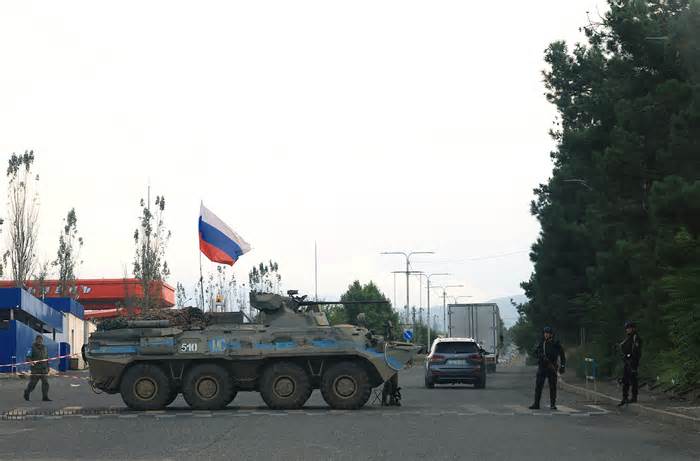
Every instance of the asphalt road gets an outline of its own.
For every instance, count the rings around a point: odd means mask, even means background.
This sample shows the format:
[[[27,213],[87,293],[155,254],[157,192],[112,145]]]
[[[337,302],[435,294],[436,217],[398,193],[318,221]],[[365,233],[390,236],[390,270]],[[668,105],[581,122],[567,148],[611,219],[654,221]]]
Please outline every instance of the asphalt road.
[[[0,413],[17,415],[15,420],[0,420],[0,459],[245,459],[324,460],[391,459],[532,460],[555,459],[578,460],[700,460],[700,435],[658,422],[639,418],[609,406],[598,406],[567,393],[560,393],[560,411],[529,411],[535,374],[533,368],[503,367],[495,374],[490,374],[486,390],[477,390],[468,386],[440,387],[430,390],[423,388],[421,367],[401,373],[404,400],[401,408],[383,408],[375,404],[354,412],[328,410],[317,390],[302,411],[268,411],[257,393],[240,393],[228,409],[218,412],[191,412],[179,398],[168,411],[136,414],[125,410],[119,396],[95,395],[82,379],[52,378],[52,403],[39,402],[40,392],[36,390],[31,403],[23,402],[21,395],[24,380],[0,380]],[[29,418],[24,415],[34,413],[43,416]]]

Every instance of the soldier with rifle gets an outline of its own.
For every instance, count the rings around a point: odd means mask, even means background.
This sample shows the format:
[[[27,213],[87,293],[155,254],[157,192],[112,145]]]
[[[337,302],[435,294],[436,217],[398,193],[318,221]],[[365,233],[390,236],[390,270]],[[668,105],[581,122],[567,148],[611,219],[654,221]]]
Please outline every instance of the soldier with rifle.
[[[49,390],[48,375],[49,369],[47,348],[43,344],[43,335],[37,335],[31,349],[31,352],[27,356],[28,361],[33,361],[30,367],[31,373],[28,385],[24,392],[24,399],[29,402],[31,393],[34,389],[39,381],[41,381],[42,401],[51,401],[48,395]]]
[[[636,403],[638,396],[638,371],[642,350],[642,342],[637,332],[635,323],[628,321],[624,325],[626,333],[626,338],[620,345],[624,366],[622,382],[623,386],[623,396],[621,401],[617,406],[623,406],[628,403]],[[630,401],[629,397],[630,385],[632,390],[632,397]]]
[[[540,408],[540,401],[545,379],[548,381],[550,393],[550,410],[557,410],[556,403],[557,387],[557,371],[562,374],[565,372],[566,359],[564,351],[559,341],[554,339],[554,333],[552,328],[548,326],[543,329],[543,337],[535,349],[535,356],[538,362],[535,393],[535,401],[529,408],[535,410]]]

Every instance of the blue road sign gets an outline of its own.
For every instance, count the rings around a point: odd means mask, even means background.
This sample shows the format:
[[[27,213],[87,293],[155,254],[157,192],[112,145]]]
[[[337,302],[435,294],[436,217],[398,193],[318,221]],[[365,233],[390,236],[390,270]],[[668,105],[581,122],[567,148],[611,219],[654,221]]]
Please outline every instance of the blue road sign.
[[[407,329],[403,331],[403,337],[405,341],[411,341],[413,338],[413,333],[411,330]]]

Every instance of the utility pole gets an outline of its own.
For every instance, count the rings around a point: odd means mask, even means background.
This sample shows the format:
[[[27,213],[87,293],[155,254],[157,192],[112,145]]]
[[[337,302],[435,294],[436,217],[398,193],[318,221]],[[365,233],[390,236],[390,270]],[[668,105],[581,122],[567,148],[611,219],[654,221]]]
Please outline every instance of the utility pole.
[[[315,301],[318,301],[318,264],[317,247],[317,243],[315,240],[314,245],[314,252],[315,260],[314,258],[315,280]]]
[[[430,283],[431,277],[436,276],[445,276],[452,275],[449,273],[436,273],[426,274],[422,273],[421,275],[426,277],[427,283],[427,307],[428,329],[428,347],[430,348],[432,343],[431,340],[431,335],[432,325],[430,311],[431,307],[430,300],[430,290],[431,288]]]
[[[415,254],[434,254],[434,251],[423,251],[401,252],[393,251],[391,252],[383,252],[380,254],[386,255],[395,254],[399,255],[403,255],[406,259],[406,305],[405,310],[407,319],[409,318],[410,294],[409,286],[410,268],[410,257]]]
[[[403,316],[405,317],[405,323],[407,324],[412,322],[412,327],[415,331],[415,319],[411,322],[410,308],[409,304],[404,307],[404,312]],[[402,274],[406,273],[407,276],[414,275],[423,275],[422,271],[393,271],[394,275],[398,274]]]
[[[446,305],[447,289],[450,288],[464,287],[464,285],[460,284],[458,285],[433,286],[435,287],[432,288],[439,288],[442,290],[443,304],[443,329],[447,329],[446,314]],[[450,335],[450,331],[447,331],[448,336]]]

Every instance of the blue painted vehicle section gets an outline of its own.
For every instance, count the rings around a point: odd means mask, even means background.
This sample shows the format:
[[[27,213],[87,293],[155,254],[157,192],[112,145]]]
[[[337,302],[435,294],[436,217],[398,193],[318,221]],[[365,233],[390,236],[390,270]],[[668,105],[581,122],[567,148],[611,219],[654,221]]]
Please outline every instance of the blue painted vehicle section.
[[[208,340],[208,348],[209,352],[220,353],[225,351],[227,347],[227,343],[225,338],[219,337],[220,338],[215,338]]]
[[[404,368],[404,364],[392,357],[386,355],[382,352],[377,351],[376,349],[370,348],[365,348],[363,351],[374,356],[379,357],[385,360],[388,365],[394,369],[400,369]]]
[[[130,354],[134,354],[138,353],[138,348],[135,346],[131,346],[125,345],[123,346],[102,346],[95,349],[91,349],[89,353],[97,355],[103,354],[101,355]]]

